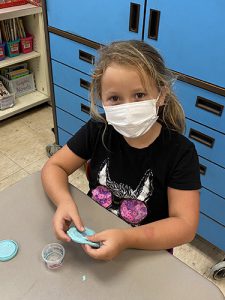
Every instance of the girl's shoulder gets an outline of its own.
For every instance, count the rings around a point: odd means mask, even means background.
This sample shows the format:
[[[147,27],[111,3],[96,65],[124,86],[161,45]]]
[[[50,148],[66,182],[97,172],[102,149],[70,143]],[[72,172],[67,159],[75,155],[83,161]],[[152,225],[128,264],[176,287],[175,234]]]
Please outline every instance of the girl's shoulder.
[[[184,150],[188,148],[194,148],[194,143],[185,136],[185,135],[178,132],[165,126],[162,126],[162,132],[161,134],[162,138],[162,142],[168,146],[169,146],[175,149],[181,148]]]
[[[105,130],[104,129],[106,125],[106,123],[102,121],[92,118],[85,124],[89,131],[90,130],[97,131],[101,130]]]
[[[92,118],[82,126],[80,131],[81,131],[83,136],[84,135],[95,137],[98,135],[102,134],[104,131],[105,125],[106,127],[105,123]]]

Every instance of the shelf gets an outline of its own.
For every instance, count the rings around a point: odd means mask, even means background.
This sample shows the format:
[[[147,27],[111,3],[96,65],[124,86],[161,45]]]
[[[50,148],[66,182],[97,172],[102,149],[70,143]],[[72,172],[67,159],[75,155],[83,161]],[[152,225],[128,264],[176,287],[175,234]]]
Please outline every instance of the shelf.
[[[0,68],[6,67],[14,64],[29,60],[35,58],[40,57],[40,53],[33,51],[31,52],[26,54],[22,54],[22,53],[19,55],[15,57],[9,58],[11,57],[7,57],[2,61],[0,61]]]
[[[5,8],[0,9],[0,20],[10,19],[13,18],[25,16],[30,15],[37,14],[42,12],[42,8],[31,4],[27,4],[23,5],[17,6]]]
[[[0,70],[5,67],[29,61],[29,68],[34,74],[35,81],[36,91],[20,97],[16,98],[14,107],[3,110],[0,110],[0,121],[4,120],[22,112],[46,102],[50,101],[49,75],[46,51],[46,43],[44,25],[44,19],[42,7],[40,7],[30,4],[23,5],[0,9],[0,20],[16,18],[17,17],[24,17],[24,24],[27,31],[35,37],[34,42],[34,51],[24,54],[23,53],[15,57],[6,57],[4,60],[0,61]]]
[[[38,91],[37,91],[30,93],[20,97],[16,98],[16,105],[11,108],[10,108],[0,111],[0,121],[19,113],[24,111],[28,109],[36,106],[42,103],[49,101],[49,97],[46,95]]]

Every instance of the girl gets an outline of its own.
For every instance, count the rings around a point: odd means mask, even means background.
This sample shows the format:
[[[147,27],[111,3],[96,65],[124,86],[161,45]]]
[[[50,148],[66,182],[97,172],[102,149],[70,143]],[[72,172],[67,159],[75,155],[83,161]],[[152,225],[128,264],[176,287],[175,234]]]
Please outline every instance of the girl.
[[[101,48],[100,57],[93,75],[91,91],[92,113],[93,118],[78,131],[61,150],[51,157],[42,170],[42,179],[45,190],[57,207],[53,222],[54,229],[57,237],[64,241],[71,241],[66,232],[72,221],[79,231],[83,231],[84,227],[76,205],[68,189],[68,176],[83,165],[86,161],[90,160],[89,195],[95,201],[133,226],[128,229],[113,229],[100,232],[88,239],[93,242],[102,242],[102,246],[97,250],[87,245],[83,246],[85,252],[96,259],[109,260],[113,258],[126,248],[147,249],[151,250],[168,249],[181,244],[189,242],[194,238],[198,223],[199,209],[199,198],[200,180],[198,159],[194,145],[182,135],[185,124],[183,111],[171,88],[173,79],[162,58],[154,48],[140,41],[120,41]],[[96,108],[100,100],[105,111],[105,116],[99,115]]]

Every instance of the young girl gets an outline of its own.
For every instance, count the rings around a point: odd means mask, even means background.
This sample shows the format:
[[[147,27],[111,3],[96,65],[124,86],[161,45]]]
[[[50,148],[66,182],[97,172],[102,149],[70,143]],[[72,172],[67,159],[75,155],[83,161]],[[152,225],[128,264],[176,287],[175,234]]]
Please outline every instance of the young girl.
[[[194,238],[198,223],[199,211],[199,198],[200,180],[198,159],[194,145],[182,135],[185,124],[183,111],[171,88],[173,79],[162,58],[156,50],[142,41],[116,41],[100,50],[100,57],[93,75],[91,91],[92,111],[93,118],[80,129],[68,142],[65,146],[49,159],[42,171],[42,179],[45,190],[57,207],[53,222],[54,229],[57,237],[64,241],[71,241],[66,232],[72,221],[79,231],[84,231],[84,224],[68,188],[68,176],[82,166],[86,161],[90,161],[90,169],[89,182],[90,187],[89,196],[101,205],[133,226],[128,229],[112,229],[97,233],[88,240],[95,242],[102,242],[102,246],[97,250],[87,245],[83,246],[86,253],[97,259],[108,260],[113,258],[126,248],[147,249],[151,250],[168,249],[181,244],[189,242]],[[105,111],[105,116],[99,115],[97,105],[100,100]]]

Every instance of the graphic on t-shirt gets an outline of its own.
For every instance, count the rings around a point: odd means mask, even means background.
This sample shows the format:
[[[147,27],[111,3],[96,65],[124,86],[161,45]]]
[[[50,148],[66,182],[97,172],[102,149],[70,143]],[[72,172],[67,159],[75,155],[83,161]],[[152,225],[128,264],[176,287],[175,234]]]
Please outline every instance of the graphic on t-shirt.
[[[109,173],[109,159],[106,159],[103,163],[99,171],[98,176],[98,180],[100,185],[95,188],[92,192],[92,198],[102,206],[106,208],[116,215],[118,215],[130,224],[137,225],[145,219],[148,214],[148,209],[146,203],[149,199],[153,192],[153,174],[150,168],[147,170],[136,188],[132,189],[129,185],[122,183],[118,183],[112,180]],[[115,204],[115,197],[119,199],[118,208],[115,208],[115,205],[112,205],[113,202]]]
[[[138,199],[138,200],[146,202],[152,194],[153,192],[153,174],[151,169],[148,169],[143,176],[135,190],[132,189],[129,185],[122,183],[118,183],[112,180],[111,180],[109,172],[109,159],[106,159],[103,163],[98,175],[98,180],[100,184],[109,188],[115,196],[121,199],[126,198]]]

